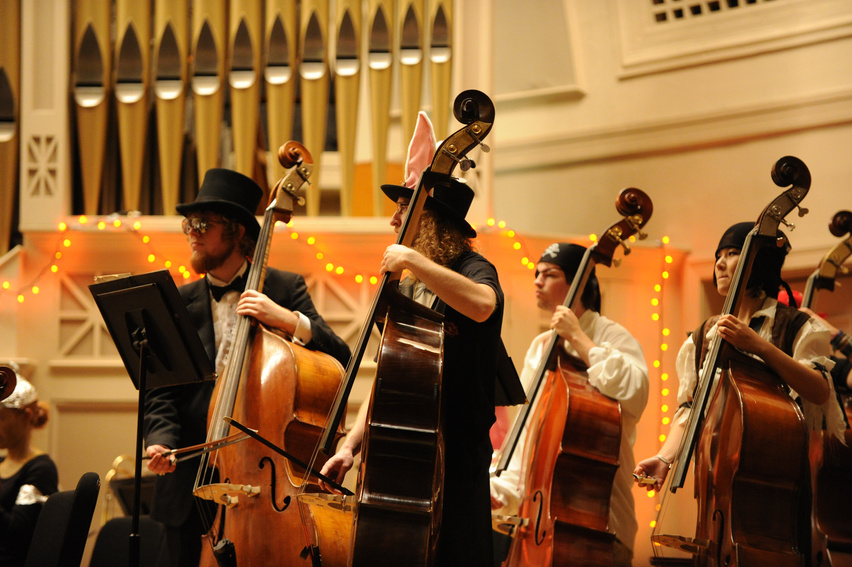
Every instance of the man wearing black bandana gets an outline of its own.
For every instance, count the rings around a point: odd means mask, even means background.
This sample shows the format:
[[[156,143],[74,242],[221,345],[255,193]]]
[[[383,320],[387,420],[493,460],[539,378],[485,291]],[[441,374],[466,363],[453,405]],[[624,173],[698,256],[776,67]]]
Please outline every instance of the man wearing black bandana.
[[[552,314],[550,326],[563,340],[564,348],[586,364],[589,383],[605,395],[620,402],[622,413],[622,434],[618,461],[620,465],[613,484],[610,502],[609,524],[616,536],[613,565],[623,567],[631,565],[633,546],[638,527],[632,493],[634,460],[633,447],[636,437],[636,427],[647,403],[649,387],[647,366],[639,343],[623,326],[601,315],[601,298],[598,281],[593,268],[575,311],[563,305],[586,250],[583,246],[567,243],[553,243],[545,250],[536,266],[535,291],[538,307]],[[512,516],[518,514],[522,496],[524,451],[527,432],[523,431],[507,469],[500,476],[491,478],[492,509],[495,514]],[[551,337],[551,330],[536,336],[526,354],[521,378],[525,389],[529,392],[544,349]]]
[[[177,205],[177,211],[185,216],[183,228],[191,247],[191,264],[194,272],[206,274],[204,278],[178,289],[210,359],[220,376],[225,366],[232,336],[231,331],[240,315],[252,317],[269,327],[279,329],[293,337],[293,341],[309,349],[324,352],[334,357],[345,367],[350,356],[349,347],[331,329],[315,309],[304,279],[301,275],[268,267],[262,293],[254,290],[242,291],[260,228],[255,213],[262,197],[262,190],[254,181],[236,172],[223,169],[211,169],[206,173],[195,202]],[[152,517],[166,525],[170,554],[176,566],[198,565],[203,529],[192,491],[198,467],[197,459],[177,463],[163,454],[170,450],[204,443],[207,432],[207,415],[214,382],[153,389],[147,397],[145,406],[144,433],[150,470],[158,475],[154,491]]]
[[[656,481],[646,489],[660,490],[676,457],[691,409],[691,405],[703,362],[701,358],[706,349],[702,347],[717,334],[734,347],[762,361],[785,383],[792,398],[799,401],[807,424],[813,430],[825,429],[829,433],[842,438],[845,427],[841,409],[835,398],[831,380],[825,376],[833,364],[829,357],[831,333],[824,325],[795,309],[778,303],[777,298],[781,286],[787,287],[781,277],[781,270],[789,248],[785,235],[778,231],[778,241],[782,246],[761,249],[756,256],[737,315],[728,314],[708,320],[684,342],[678,354],[676,365],[679,381],[678,401],[679,407],[673,419],[669,434],[657,455],[640,461],[634,471],[638,477],[650,477]],[[722,236],[715,252],[714,282],[720,295],[727,296],[747,237],[755,223],[745,222],[733,225]],[[796,514],[800,518],[810,518],[809,499],[802,499],[803,509]],[[802,548],[807,549],[807,542],[802,540]]]

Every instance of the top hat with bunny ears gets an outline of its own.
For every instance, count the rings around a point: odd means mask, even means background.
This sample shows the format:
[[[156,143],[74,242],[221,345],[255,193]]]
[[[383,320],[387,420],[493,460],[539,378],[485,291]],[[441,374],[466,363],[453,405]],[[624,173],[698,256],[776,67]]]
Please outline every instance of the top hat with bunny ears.
[[[406,159],[404,172],[405,178],[402,185],[385,184],[381,186],[382,191],[395,202],[401,197],[410,199],[421,175],[431,162],[435,153],[437,145],[432,124],[427,115],[420,110]],[[456,223],[468,238],[476,237],[476,231],[465,219],[475,194],[464,181],[450,176],[446,181],[438,181],[434,184],[426,201],[425,207]]]

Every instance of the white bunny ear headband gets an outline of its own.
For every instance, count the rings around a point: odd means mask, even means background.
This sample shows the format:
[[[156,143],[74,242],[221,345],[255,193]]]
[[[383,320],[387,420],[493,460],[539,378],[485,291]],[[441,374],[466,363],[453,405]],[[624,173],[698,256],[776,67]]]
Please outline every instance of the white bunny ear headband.
[[[403,185],[382,185],[381,188],[388,198],[395,202],[400,198],[411,199],[421,175],[430,164],[437,149],[437,145],[432,125],[427,115],[420,110],[414,133],[410,142],[405,165],[405,179]],[[466,236],[472,238],[476,236],[476,232],[465,218],[474,197],[474,192],[463,179],[452,178],[443,183],[438,183],[431,188],[425,204],[427,209],[438,211],[440,215],[457,223],[462,229]]]

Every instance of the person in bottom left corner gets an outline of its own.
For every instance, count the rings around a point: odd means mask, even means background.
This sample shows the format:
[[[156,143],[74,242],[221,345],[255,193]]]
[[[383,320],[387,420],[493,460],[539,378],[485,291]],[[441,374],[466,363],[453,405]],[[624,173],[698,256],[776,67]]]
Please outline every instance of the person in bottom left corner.
[[[58,474],[56,466],[50,456],[32,445],[32,431],[46,426],[49,416],[47,403],[38,401],[37,392],[30,382],[19,376],[15,389],[10,396],[0,402],[0,449],[5,449],[6,455],[0,462],[0,567],[24,565],[37,520],[43,505],[49,495],[58,491]]]

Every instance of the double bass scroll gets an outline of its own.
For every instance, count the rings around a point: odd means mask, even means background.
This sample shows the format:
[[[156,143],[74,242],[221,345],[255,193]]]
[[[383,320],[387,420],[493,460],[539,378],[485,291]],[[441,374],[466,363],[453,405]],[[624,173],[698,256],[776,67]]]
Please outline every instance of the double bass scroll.
[[[848,273],[848,268],[843,264],[852,254],[852,211],[842,210],[834,214],[828,226],[830,234],[841,238],[846,237],[825,254],[818,267],[807,279],[804,295],[803,307],[811,308],[818,290],[834,291],[836,278],[838,273]]]
[[[14,392],[17,384],[17,376],[15,372],[11,367],[4,365],[0,365],[0,401],[4,400]]]

